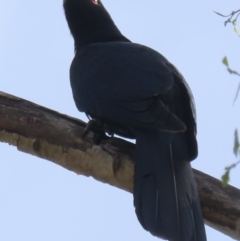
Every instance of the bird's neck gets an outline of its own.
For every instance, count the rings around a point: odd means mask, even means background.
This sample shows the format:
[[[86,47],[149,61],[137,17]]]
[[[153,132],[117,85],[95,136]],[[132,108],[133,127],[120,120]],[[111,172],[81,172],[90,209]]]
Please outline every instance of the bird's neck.
[[[121,33],[115,25],[108,25],[104,26],[100,26],[96,28],[91,29],[91,31],[87,28],[82,27],[80,32],[74,33],[72,32],[74,39],[75,47],[75,51],[79,50],[80,49],[86,45],[94,43],[114,42],[116,41],[129,42],[129,40],[121,34]]]

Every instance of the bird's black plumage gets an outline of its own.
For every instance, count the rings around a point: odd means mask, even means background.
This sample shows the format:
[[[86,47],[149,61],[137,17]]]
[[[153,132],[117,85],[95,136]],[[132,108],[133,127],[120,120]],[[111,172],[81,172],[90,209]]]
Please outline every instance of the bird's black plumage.
[[[173,241],[205,241],[206,237],[202,215],[190,162],[197,157],[196,127],[194,102],[188,86],[183,77],[173,65],[159,53],[148,47],[130,42],[118,29],[100,1],[96,0],[64,0],[64,8],[67,21],[75,43],[75,55],[70,70],[70,78],[73,95],[77,108],[81,111],[98,120],[114,133],[125,137],[136,138],[136,155],[134,185],[134,203],[137,216],[142,226],[156,236]]]

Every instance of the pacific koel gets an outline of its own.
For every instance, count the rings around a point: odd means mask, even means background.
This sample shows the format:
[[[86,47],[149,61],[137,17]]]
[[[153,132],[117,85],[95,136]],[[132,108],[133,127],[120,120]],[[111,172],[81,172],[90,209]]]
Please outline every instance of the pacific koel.
[[[190,90],[182,75],[168,60],[155,50],[139,44],[133,43],[122,34],[116,26],[100,0],[64,0],[63,4],[69,28],[74,39],[75,55],[70,68],[70,79],[74,101],[79,111],[84,112],[96,122],[105,131],[125,137],[136,139],[136,152],[134,176],[134,205],[138,219],[144,229],[148,230],[152,235],[172,241],[205,241],[206,237],[201,209],[198,197],[194,178],[190,162],[197,157],[196,125],[194,101]]]

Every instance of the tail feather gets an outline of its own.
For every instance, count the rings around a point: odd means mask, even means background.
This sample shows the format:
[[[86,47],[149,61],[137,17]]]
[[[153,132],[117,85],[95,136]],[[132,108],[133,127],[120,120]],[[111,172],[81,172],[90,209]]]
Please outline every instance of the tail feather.
[[[187,149],[182,151],[178,157],[173,150],[174,146],[171,145],[174,135],[164,133],[150,130],[137,131],[137,151],[135,168],[134,189],[134,202],[138,218],[143,227],[154,235],[164,239],[175,241],[205,241],[206,239],[203,221],[192,171],[187,155]],[[183,144],[182,149],[186,148]]]

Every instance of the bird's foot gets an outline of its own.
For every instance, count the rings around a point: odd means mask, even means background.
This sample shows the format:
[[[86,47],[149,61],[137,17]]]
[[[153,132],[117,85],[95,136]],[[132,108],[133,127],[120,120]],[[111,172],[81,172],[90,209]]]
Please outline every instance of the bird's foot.
[[[88,131],[93,131],[94,135],[93,136],[93,140],[94,144],[98,145],[104,140],[108,138],[109,137],[105,134],[104,125],[101,121],[95,119],[91,119],[87,124],[86,129],[85,127],[84,131],[82,135],[82,139],[83,138],[90,132]]]

